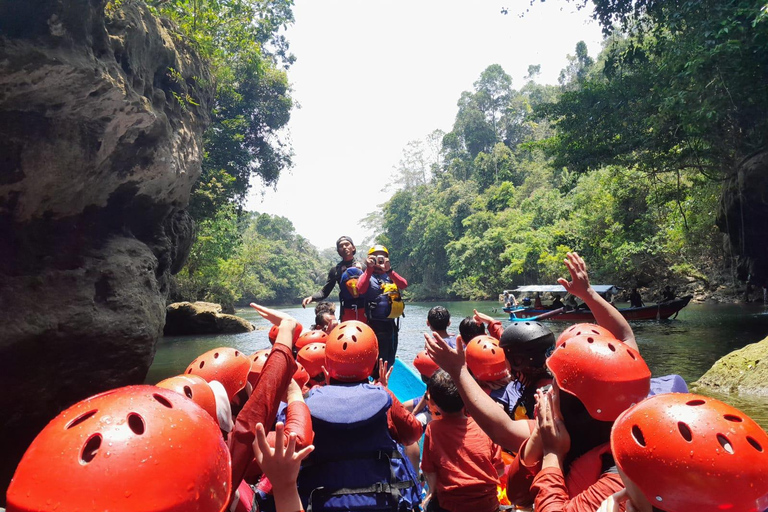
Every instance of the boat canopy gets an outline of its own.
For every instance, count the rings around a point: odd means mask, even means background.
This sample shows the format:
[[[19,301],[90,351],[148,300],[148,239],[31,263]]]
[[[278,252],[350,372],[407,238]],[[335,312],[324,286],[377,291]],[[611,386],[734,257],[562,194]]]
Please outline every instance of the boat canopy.
[[[559,293],[566,294],[567,292],[565,288],[561,285],[527,285],[525,286],[521,286],[510,291],[514,293]],[[590,285],[598,294],[602,295],[608,293],[616,294],[617,292],[623,288],[613,285]]]

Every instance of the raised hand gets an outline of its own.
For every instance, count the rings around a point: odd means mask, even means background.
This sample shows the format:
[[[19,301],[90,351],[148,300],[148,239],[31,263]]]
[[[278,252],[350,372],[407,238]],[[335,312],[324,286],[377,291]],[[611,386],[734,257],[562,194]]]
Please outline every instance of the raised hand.
[[[487,325],[493,322],[494,318],[482,313],[479,313],[475,308],[473,318],[475,322],[479,324],[482,323],[487,324]]]
[[[254,308],[262,317],[274,325],[279,326],[283,319],[292,319],[292,317],[285,312],[268,308],[255,303],[250,303],[250,307]]]
[[[454,378],[460,373],[461,369],[465,364],[464,343],[460,336],[457,337],[456,344],[456,349],[451,348],[442,338],[439,334],[433,332],[430,334],[424,333],[425,341],[425,349],[430,357],[444,370]]]
[[[576,252],[569,252],[564,262],[569,271],[571,278],[570,282],[563,278],[558,278],[558,283],[565,287],[566,291],[571,294],[584,300],[588,293],[590,286],[586,263]]]
[[[571,440],[560,411],[558,392],[554,389],[547,392],[537,390],[538,397],[537,408],[537,423],[544,454],[556,454],[562,463],[562,461],[570,449]]]
[[[391,375],[394,365],[388,368],[388,363],[382,359],[379,359],[378,374],[379,372],[378,383],[381,384],[384,388],[388,388],[388,381]]]

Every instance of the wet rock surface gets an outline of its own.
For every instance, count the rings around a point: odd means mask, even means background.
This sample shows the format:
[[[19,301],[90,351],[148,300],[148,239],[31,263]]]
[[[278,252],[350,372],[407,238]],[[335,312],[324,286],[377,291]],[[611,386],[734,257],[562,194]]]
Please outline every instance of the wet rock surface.
[[[193,238],[194,224],[185,210],[191,187],[199,175],[202,156],[201,141],[211,97],[202,63],[178,41],[171,26],[153,17],[142,3],[124,0],[118,9],[104,0],[43,0],[0,3],[0,262],[0,308],[6,321],[0,323],[0,377],[2,381],[0,431],[0,504],[16,463],[38,431],[63,408],[94,393],[123,385],[141,383],[153,359],[156,341],[162,335],[169,276],[183,266]]]
[[[734,393],[763,396],[768,396],[768,338],[759,342],[748,345],[743,348],[730,353],[720,359],[697,381],[693,385],[700,389],[704,388],[723,393]]]

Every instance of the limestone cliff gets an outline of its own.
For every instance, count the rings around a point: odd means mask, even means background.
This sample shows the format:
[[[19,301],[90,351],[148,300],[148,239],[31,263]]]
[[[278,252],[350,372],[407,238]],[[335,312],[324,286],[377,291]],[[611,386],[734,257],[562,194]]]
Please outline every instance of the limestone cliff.
[[[207,123],[211,97],[205,67],[180,41],[168,24],[153,17],[142,2],[128,0],[107,4],[106,0],[0,0],[0,310],[4,314],[0,327],[0,410],[1,496],[19,457],[36,433],[61,409],[97,391],[143,381],[153,357],[156,341],[162,332],[169,275],[182,267],[192,240],[193,224],[185,209],[191,187],[200,174],[202,133]]]
[[[728,234],[732,253],[738,256],[738,278],[744,281],[748,280],[757,287],[768,285],[768,239],[765,223],[768,218],[768,151],[760,151],[744,159],[735,172],[725,180],[717,218],[717,223],[721,230]]]

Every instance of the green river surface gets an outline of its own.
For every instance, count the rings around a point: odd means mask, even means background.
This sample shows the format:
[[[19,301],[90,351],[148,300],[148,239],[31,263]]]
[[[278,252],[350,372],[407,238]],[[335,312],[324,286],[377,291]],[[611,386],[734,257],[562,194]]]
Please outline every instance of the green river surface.
[[[717,359],[732,351],[768,337],[768,306],[756,303],[746,304],[690,304],[680,312],[677,318],[668,320],[631,322],[641,352],[654,376],[679,374],[690,384],[706,372]],[[205,351],[222,346],[234,347],[247,354],[270,346],[266,335],[270,325],[251,308],[236,310],[236,314],[249,320],[256,326],[256,330],[246,334],[164,337],[158,343],[156,355],[145,382],[153,384],[165,378],[182,373],[192,360]],[[435,305],[445,305],[451,313],[453,325],[448,331],[455,332],[462,317],[472,314],[474,309],[498,318],[506,326],[509,316],[500,311],[500,303],[488,301],[462,301],[458,302],[430,302],[408,303],[405,309],[405,317],[401,318],[398,357],[411,366],[415,356],[424,346],[423,332],[427,332],[426,317],[428,310]],[[768,430],[768,396],[762,397],[730,395],[713,395],[745,411]],[[277,308],[287,311],[307,329],[314,321],[314,308],[303,309],[299,306]],[[559,322],[545,322],[557,335],[571,324]]]

